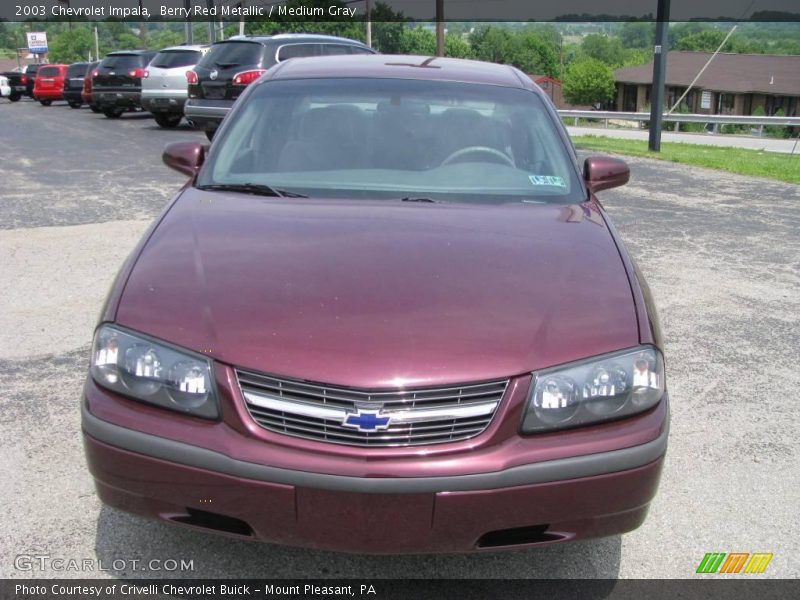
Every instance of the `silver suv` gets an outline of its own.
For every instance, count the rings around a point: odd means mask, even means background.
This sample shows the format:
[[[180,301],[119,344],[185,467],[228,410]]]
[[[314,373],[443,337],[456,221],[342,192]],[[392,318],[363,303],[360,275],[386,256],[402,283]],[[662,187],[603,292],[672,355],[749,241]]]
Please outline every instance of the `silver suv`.
[[[176,46],[163,49],[155,56],[148,66],[142,81],[141,103],[143,108],[153,114],[158,125],[169,128],[177,126],[183,116],[183,110],[187,97],[187,81],[186,74],[202,57],[207,51],[210,46],[198,46]]]

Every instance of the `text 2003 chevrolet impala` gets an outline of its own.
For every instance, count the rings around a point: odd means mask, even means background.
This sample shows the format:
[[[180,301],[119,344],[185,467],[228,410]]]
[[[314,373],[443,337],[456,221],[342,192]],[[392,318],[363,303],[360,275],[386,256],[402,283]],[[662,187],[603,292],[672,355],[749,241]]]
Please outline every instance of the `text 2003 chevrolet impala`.
[[[248,88],[221,128],[208,156],[201,144],[182,142],[167,147],[164,162],[191,177],[129,257],[109,295],[95,338],[82,413],[86,453],[101,499],[112,507],[189,526],[286,544],[360,552],[448,552],[538,544],[625,532],[641,525],[658,484],[667,443],[668,409],[661,336],[647,288],[593,194],[625,183],[630,173],[622,161],[592,157],[581,167],[553,108],[526,76],[511,67],[456,60],[377,55],[303,59],[279,64]]]

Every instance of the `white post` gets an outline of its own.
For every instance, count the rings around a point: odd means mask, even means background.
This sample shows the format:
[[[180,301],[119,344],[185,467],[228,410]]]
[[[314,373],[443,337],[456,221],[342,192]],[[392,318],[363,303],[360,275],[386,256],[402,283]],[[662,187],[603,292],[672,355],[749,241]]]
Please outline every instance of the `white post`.
[[[99,47],[98,30],[96,26],[94,28],[94,34],[95,54],[96,60],[100,60],[99,53]]]
[[[371,0],[366,0],[366,45],[372,48],[372,30],[371,11],[372,9],[371,4]]]

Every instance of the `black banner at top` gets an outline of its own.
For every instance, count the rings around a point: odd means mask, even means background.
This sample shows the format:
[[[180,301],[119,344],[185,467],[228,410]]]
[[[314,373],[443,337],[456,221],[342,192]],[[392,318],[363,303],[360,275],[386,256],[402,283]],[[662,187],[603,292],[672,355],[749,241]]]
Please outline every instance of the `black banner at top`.
[[[542,21],[654,21],[659,2],[669,2],[669,20],[674,22],[695,21],[800,21],[800,2],[795,0],[440,0],[370,0],[372,21],[506,21],[511,22]],[[145,21],[212,21],[293,20],[310,21],[353,20],[362,21],[366,19],[369,0],[1,0],[0,5],[0,19],[11,21],[101,21],[109,19],[138,22]]]

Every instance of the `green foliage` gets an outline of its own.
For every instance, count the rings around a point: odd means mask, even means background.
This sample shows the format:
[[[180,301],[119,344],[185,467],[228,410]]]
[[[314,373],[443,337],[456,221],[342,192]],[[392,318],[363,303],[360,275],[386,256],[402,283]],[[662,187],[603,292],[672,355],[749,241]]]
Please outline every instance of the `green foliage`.
[[[72,30],[67,30],[54,36],[52,39],[48,40],[49,50],[49,58],[50,62],[68,64],[74,62],[88,60],[90,54],[94,56],[94,44],[92,32],[87,26],[81,26],[76,24]]]
[[[400,53],[427,56],[433,56],[436,52],[436,35],[431,31],[417,26],[416,28],[404,30],[403,34],[400,41]]]
[[[610,68],[605,64],[597,59],[585,57],[577,60],[568,67],[564,77],[562,90],[565,98],[570,104],[582,105],[606,102],[614,97],[615,89],[615,82]]]
[[[489,26],[477,30],[469,37],[476,58],[486,61],[512,65],[529,74],[541,74],[553,76],[559,76],[558,58],[555,48],[548,41],[548,33],[531,29],[515,32],[495,26]]]
[[[623,24],[619,34],[620,41],[625,48],[632,49],[652,49],[654,44],[655,32],[655,24],[651,22],[627,22]]]
[[[766,177],[791,183],[800,184],[800,161],[797,156],[775,152],[760,151],[738,148],[667,142],[661,143],[661,152],[655,153],[649,151],[645,140],[616,139],[598,136],[573,136],[573,141],[577,148],[600,152],[632,155],[722,170],[749,176]]]
[[[782,138],[787,138],[791,137],[791,128],[786,126],[768,125],[764,127],[764,131],[769,137]],[[776,111],[772,116],[779,117],[785,116],[785,111],[781,108]]]
[[[583,40],[581,46],[581,50],[584,55],[599,61],[613,68],[622,66],[624,62],[624,49],[622,43],[619,38],[606,36],[598,34],[589,34]]]
[[[473,51],[471,45],[460,34],[450,33],[449,30],[445,36],[445,56],[456,58],[473,58]]]
[[[692,34],[681,38],[674,46],[676,49],[686,51],[697,51],[712,52],[716,51],[727,35],[725,32],[717,30],[706,30],[701,32]],[[723,46],[721,51],[726,52],[731,51],[732,47],[731,40],[728,40]]]

